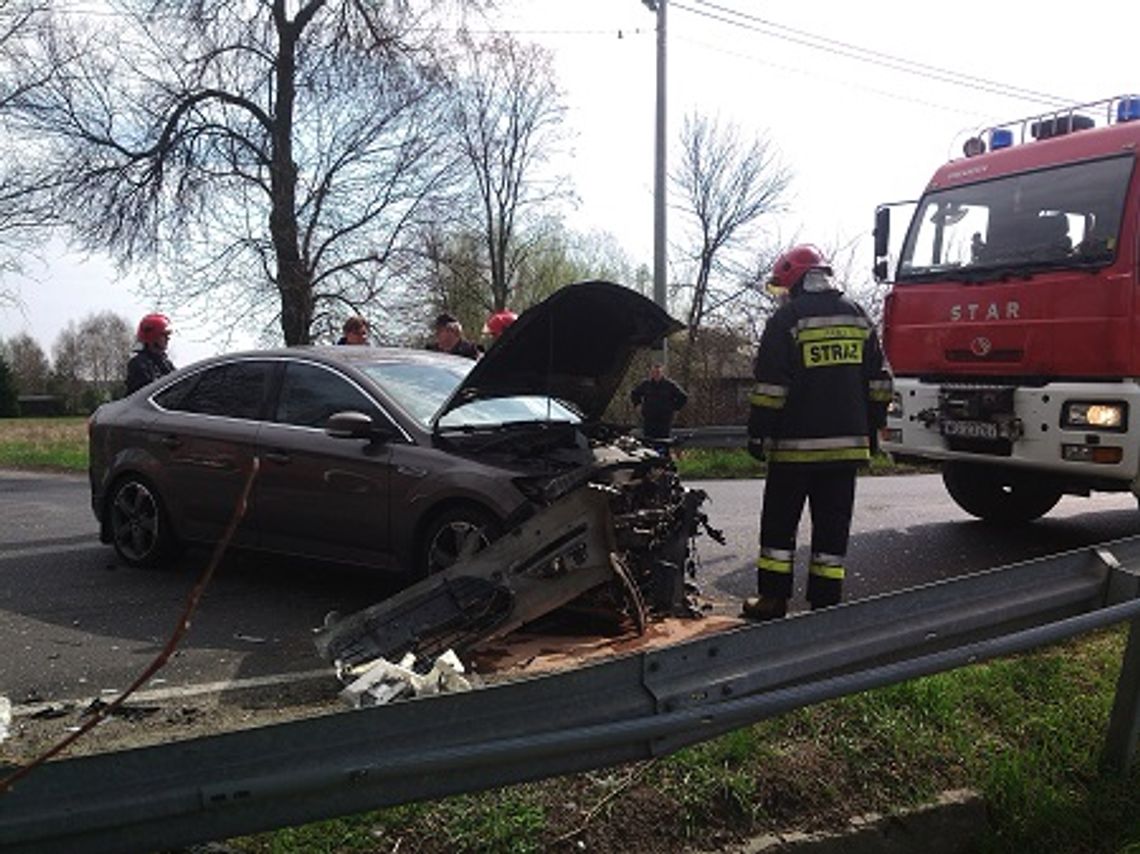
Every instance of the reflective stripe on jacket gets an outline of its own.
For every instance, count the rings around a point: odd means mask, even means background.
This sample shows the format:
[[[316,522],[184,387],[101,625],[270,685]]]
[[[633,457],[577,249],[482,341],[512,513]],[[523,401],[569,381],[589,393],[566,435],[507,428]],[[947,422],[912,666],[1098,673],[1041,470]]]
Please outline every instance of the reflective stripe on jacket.
[[[755,386],[750,399],[749,444],[763,443],[772,462],[806,463],[863,462],[869,458],[872,445],[871,434],[885,423],[886,408],[891,398],[892,385],[875,328],[863,309],[820,277],[824,286],[802,288],[768,320],[762,335],[754,367]]]

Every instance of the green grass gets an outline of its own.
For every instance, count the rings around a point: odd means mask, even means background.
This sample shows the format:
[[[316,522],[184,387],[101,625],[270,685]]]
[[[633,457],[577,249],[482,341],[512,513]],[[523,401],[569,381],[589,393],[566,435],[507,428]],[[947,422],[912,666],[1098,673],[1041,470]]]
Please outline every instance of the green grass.
[[[65,417],[61,418],[34,418],[0,419],[0,468],[30,469],[75,472],[86,471],[88,464],[86,417]]]
[[[64,471],[86,471],[88,462],[86,419],[81,417],[63,418],[38,418],[0,419],[0,468],[17,468]],[[764,477],[766,465],[755,460],[743,449],[710,449],[688,448],[678,451],[676,463],[682,477],[692,479],[729,479]],[[894,464],[885,454],[875,455],[865,472],[869,474],[890,474],[916,471],[913,467]]]
[[[766,465],[756,460],[744,449],[720,449],[682,448],[675,453],[677,469],[684,479],[741,479],[763,477],[766,472]],[[908,473],[920,471],[934,471],[934,468],[920,468],[912,465],[896,463],[886,454],[879,453],[872,457],[869,466],[859,470],[864,474],[880,475]]]
[[[706,851],[772,830],[835,830],[853,815],[890,811],[927,802],[942,790],[966,787],[980,791],[988,806],[988,826],[980,829],[980,850],[989,854],[1024,852],[1140,852],[1140,769],[1123,776],[1099,767],[1126,632],[1113,628],[1031,654],[1005,658],[801,709],[659,759],[620,768],[365,814],[315,825],[232,840],[235,850],[250,852],[476,851],[513,852],[564,850],[626,850],[680,851],[693,846]]]

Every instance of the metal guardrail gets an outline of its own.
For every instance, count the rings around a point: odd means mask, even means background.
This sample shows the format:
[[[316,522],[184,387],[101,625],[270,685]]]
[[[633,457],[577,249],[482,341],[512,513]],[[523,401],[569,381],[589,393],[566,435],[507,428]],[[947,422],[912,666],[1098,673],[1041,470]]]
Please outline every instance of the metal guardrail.
[[[1104,752],[1110,763],[1124,768],[1132,762],[1140,727],[1140,541],[1138,537],[736,630],[561,673],[491,687],[159,746],[59,761],[39,769],[0,799],[0,851],[105,852],[159,849],[222,838],[396,804],[613,765],[659,755],[802,706],[1036,647],[1120,621],[1131,621],[1131,630]]]
[[[684,427],[677,427],[672,430],[673,443],[678,447],[707,448],[746,448],[748,444],[747,428],[743,425],[723,425],[721,426]],[[641,435],[640,429],[632,431],[637,435]]]
[[[748,444],[747,428],[742,425],[731,425],[727,426],[711,426],[687,428],[674,428],[673,435],[679,447],[710,448],[747,448]]]

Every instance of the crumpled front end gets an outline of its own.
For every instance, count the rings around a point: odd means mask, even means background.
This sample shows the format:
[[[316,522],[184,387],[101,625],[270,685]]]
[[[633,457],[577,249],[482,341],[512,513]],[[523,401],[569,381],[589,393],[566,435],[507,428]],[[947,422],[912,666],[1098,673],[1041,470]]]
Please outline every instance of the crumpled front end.
[[[589,448],[591,462],[551,476],[527,477],[520,485],[537,510],[483,550],[463,557],[452,566],[375,605],[321,629],[315,638],[318,649],[328,661],[350,666],[381,658],[396,662],[410,653],[425,663],[451,649],[461,654],[480,642],[500,637],[583,596],[630,618],[641,630],[652,616],[696,616],[694,539],[702,530],[722,541],[702,510],[705,492],[684,488],[671,461],[628,437]]]

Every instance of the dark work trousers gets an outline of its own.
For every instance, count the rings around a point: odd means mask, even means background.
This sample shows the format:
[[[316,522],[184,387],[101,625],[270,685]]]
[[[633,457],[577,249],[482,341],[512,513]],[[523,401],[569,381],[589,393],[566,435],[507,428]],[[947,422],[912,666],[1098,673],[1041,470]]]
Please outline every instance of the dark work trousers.
[[[805,501],[809,504],[811,523],[811,555],[806,598],[814,609],[836,604],[841,600],[845,558],[853,509],[857,466],[853,464],[819,464],[769,463],[761,517],[760,554],[757,562],[759,591],[762,596],[788,599],[793,593],[793,572],[797,530]]]

